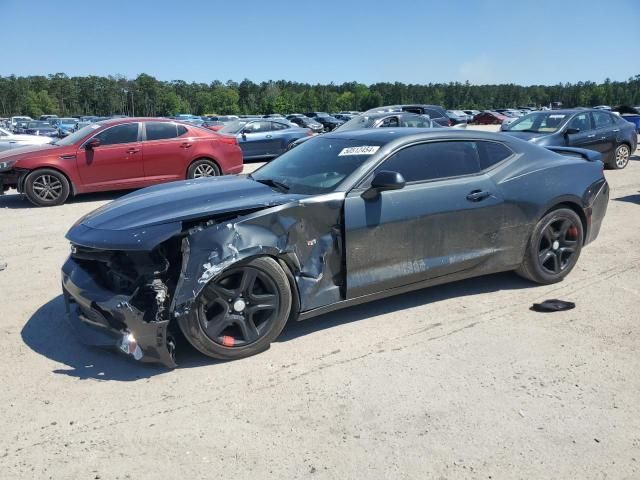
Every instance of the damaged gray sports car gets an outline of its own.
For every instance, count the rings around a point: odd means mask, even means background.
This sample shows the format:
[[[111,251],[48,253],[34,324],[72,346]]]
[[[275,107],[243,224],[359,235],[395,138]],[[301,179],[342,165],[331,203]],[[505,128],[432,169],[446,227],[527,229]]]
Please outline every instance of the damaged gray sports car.
[[[547,149],[508,136],[474,131],[403,129],[348,131],[314,138],[249,175],[208,178],[160,185],[131,193],[81,218],[67,234],[72,251],[62,270],[63,290],[69,317],[87,343],[118,348],[137,359],[176,367],[174,334],[179,330],[201,352],[217,359],[238,359],[265,350],[289,321],[303,320],[344,307],[433,285],[495,272],[513,270],[536,283],[560,282],[576,264],[582,248],[597,237],[607,206],[609,191],[598,152],[559,147]]]

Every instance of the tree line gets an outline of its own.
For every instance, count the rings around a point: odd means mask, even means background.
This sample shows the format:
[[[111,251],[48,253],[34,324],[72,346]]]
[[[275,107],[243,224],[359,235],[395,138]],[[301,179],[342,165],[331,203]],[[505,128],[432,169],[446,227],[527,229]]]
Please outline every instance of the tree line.
[[[473,85],[468,82],[432,83],[427,84],[377,83],[368,86],[354,81],[341,84],[310,84],[280,80],[256,83],[246,79],[241,82],[188,83],[182,80],[160,81],[145,73],[132,80],[121,76],[84,76],[70,77],[62,73],[45,76],[0,76],[0,116],[56,114],[60,116],[83,115],[106,116],[120,114],[134,116],[170,116],[178,113],[207,114],[259,114],[315,111],[364,110],[382,105],[412,103],[436,104],[451,109],[482,109],[523,106],[540,106],[559,101],[566,107],[605,105],[640,105],[640,75],[621,81],[563,83],[548,86],[542,85],[523,86],[512,84],[488,85]]]

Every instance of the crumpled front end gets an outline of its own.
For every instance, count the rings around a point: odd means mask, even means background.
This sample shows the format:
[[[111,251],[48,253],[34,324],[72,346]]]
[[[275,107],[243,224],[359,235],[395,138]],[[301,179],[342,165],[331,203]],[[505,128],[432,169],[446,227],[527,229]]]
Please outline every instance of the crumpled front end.
[[[168,260],[161,251],[143,252],[129,252],[100,250],[73,246],[71,255],[62,267],[62,286],[68,318],[83,342],[95,346],[118,349],[140,361],[160,363],[170,368],[176,367],[174,355],[174,342],[170,330],[170,320],[168,311],[170,276],[171,268]]]
[[[182,230],[166,238],[171,229],[156,232],[151,228],[144,228],[140,235],[115,231],[107,232],[80,226],[74,227],[68,236],[72,243],[72,253],[62,269],[63,290],[69,317],[84,342],[93,345],[118,348],[138,360],[161,363],[170,368],[176,367],[172,334],[175,322],[189,340],[189,332],[195,322],[196,301],[207,283],[233,264],[259,256],[269,256],[281,262],[291,276],[291,283],[298,301],[293,317],[300,311],[309,310],[344,300],[345,292],[342,220],[343,194],[334,194],[277,206],[222,214],[207,219],[184,222]],[[125,242],[135,238],[135,242],[130,245]]]

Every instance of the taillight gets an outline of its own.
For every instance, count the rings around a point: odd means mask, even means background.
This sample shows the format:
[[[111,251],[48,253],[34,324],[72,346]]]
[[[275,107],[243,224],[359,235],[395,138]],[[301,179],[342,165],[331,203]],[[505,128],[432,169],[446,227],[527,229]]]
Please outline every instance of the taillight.
[[[449,127],[453,126],[453,121],[452,123],[451,119],[448,119],[448,126],[451,126]]]
[[[224,143],[233,145],[237,145],[238,143],[236,137],[227,135],[219,135],[217,139],[218,140]]]
[[[314,134],[312,130],[307,130],[306,135],[307,136],[313,136]]]

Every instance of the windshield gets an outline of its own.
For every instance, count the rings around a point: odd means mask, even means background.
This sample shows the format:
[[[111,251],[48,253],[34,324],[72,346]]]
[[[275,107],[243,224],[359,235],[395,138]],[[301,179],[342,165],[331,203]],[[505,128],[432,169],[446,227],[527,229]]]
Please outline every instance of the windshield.
[[[221,133],[237,134],[248,122],[245,120],[237,120],[227,124],[221,129],[218,131]]]
[[[69,146],[74,144],[81,140],[88,135],[99,128],[101,128],[101,124],[93,123],[81,129],[58,141],[54,142],[55,145],[64,146]]]
[[[292,193],[314,195],[332,192],[352,173],[385,143],[366,140],[339,139],[322,137],[315,137],[280,156],[252,174],[250,178],[265,183],[269,181],[282,187],[285,191]]]
[[[542,133],[552,133],[557,131],[564,123],[568,116],[567,114],[548,112],[539,112],[535,113],[531,113],[523,116],[509,125],[504,131]]]
[[[373,118],[365,115],[361,115],[351,119],[336,129],[336,131],[343,131],[361,129],[367,128],[371,128],[377,118]]]

